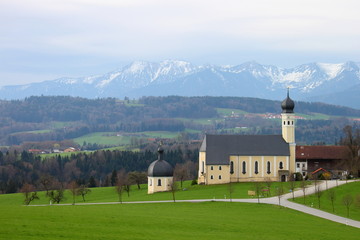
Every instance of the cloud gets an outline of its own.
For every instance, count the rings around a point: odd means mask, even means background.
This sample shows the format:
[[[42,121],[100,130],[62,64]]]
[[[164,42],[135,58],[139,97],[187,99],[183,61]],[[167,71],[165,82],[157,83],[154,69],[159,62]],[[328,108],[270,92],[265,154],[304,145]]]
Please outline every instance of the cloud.
[[[360,33],[355,27],[360,26],[359,1],[355,0],[254,0],[250,1],[236,0],[185,0],[179,1],[157,0],[51,0],[14,0],[0,2],[0,52],[23,51],[28,55],[41,53],[54,58],[68,56],[97,56],[103,58],[127,60],[144,59],[175,58],[179,56],[191,61],[191,56],[198,59],[202,56],[209,56],[213,52],[226,55],[233,59],[237,59],[229,54],[253,51],[257,57],[261,51],[266,52],[329,52],[351,56],[355,56],[360,53]],[[1,55],[0,61],[4,61],[5,55]],[[212,60],[204,59],[205,63]]]

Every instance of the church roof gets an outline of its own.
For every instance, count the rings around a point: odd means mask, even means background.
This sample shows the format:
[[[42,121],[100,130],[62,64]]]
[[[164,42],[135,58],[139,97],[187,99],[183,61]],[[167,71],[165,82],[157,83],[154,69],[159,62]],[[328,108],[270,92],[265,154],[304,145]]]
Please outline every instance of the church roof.
[[[287,97],[287,98],[283,100],[281,104],[282,112],[283,113],[294,113],[293,108],[294,110],[295,105],[293,100],[289,97],[289,90],[288,88]]]
[[[216,165],[229,164],[229,155],[248,156],[290,156],[289,144],[285,141],[281,135],[206,135],[204,139],[200,148],[200,152],[206,152],[206,164],[208,165],[212,164]]]
[[[159,146],[158,153],[158,160],[155,161],[150,164],[148,168],[148,176],[151,177],[168,177],[173,176],[173,168],[167,161],[163,160],[163,154],[164,150],[160,147]]]

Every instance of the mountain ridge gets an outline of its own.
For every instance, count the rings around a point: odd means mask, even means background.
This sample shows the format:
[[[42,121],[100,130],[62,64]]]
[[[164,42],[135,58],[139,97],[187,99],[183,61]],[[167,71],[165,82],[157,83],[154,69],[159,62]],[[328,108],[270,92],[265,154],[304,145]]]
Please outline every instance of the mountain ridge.
[[[65,77],[41,82],[15,86],[4,86],[0,88],[0,99],[20,99],[35,95],[65,95],[92,98],[112,97],[121,98],[127,97],[136,98],[143,96],[164,96],[169,95],[192,96],[232,96],[257,97],[277,100],[281,100],[285,88],[291,87],[291,96],[298,100],[316,101],[320,99],[326,103],[360,108],[360,97],[356,96],[352,88],[360,83],[360,64],[352,61],[334,64],[315,62],[301,65],[291,68],[282,68],[272,65],[263,65],[253,61],[232,66],[204,65],[195,65],[189,62],[178,60],[167,60],[160,62],[136,61],[116,70],[103,74],[77,78]],[[342,97],[348,94],[353,101],[348,101]]]

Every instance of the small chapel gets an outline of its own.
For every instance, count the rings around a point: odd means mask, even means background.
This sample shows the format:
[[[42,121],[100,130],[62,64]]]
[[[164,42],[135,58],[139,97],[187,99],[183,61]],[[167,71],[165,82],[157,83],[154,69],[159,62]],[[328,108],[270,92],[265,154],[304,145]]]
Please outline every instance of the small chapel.
[[[173,181],[173,168],[168,162],[164,160],[163,155],[164,151],[161,145],[160,145],[158,149],[158,159],[154,161],[149,165],[148,170],[148,194],[152,194],[156,192],[162,192],[171,190],[171,185]]]
[[[289,96],[289,90],[288,90],[286,99],[282,101],[281,105],[282,111],[281,115],[282,135],[216,135],[206,134],[203,140],[199,152],[199,160],[198,183],[207,185],[234,182],[265,181],[288,181],[291,174],[295,173],[296,169],[296,158],[295,127],[294,102]]]

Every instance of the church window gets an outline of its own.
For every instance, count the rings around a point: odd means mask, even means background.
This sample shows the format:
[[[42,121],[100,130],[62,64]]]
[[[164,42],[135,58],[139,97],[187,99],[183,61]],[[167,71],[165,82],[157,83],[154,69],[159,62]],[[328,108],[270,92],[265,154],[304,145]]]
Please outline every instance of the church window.
[[[255,174],[258,174],[259,173],[258,168],[258,162],[256,160],[255,165]]]
[[[223,179],[222,178],[221,174],[220,176],[219,174],[219,180]]]
[[[288,125],[290,125],[290,121],[288,121]]]
[[[234,163],[232,160],[230,163],[230,174],[233,174],[234,172]]]
[[[152,186],[152,179],[149,180],[149,185]]]
[[[211,166],[210,169],[213,170],[213,166]]]
[[[219,170],[222,170],[222,168],[223,167],[219,166]]]
[[[295,124],[294,123],[294,121],[291,121],[291,125]]]
[[[242,173],[245,174],[246,174],[246,163],[244,160],[242,163]]]
[[[283,162],[280,162],[279,165],[279,169],[283,169]]]
[[[201,173],[204,173],[204,161],[202,161],[202,166]]]
[[[210,179],[213,179],[214,178],[212,174],[210,177]]]
[[[158,186],[161,186],[161,179],[158,179]]]
[[[283,124],[286,125],[286,121],[285,120]]]
[[[267,165],[267,174],[270,174],[271,172],[271,164],[268,160]]]

